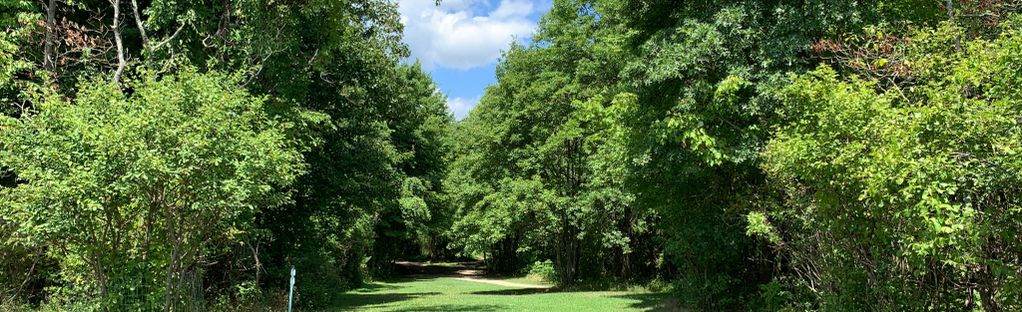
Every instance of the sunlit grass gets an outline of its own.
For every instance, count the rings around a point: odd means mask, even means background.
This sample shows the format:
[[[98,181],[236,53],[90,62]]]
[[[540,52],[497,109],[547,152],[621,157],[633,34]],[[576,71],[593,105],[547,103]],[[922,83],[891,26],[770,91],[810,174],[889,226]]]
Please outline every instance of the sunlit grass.
[[[619,291],[559,291],[555,289],[527,289],[501,286],[455,279],[448,277],[425,277],[423,278],[407,278],[371,283],[364,288],[348,292],[340,296],[335,307],[337,311],[540,311],[667,311],[671,308],[665,302],[666,294],[641,290]],[[542,282],[527,278],[500,279],[516,283],[542,285]]]

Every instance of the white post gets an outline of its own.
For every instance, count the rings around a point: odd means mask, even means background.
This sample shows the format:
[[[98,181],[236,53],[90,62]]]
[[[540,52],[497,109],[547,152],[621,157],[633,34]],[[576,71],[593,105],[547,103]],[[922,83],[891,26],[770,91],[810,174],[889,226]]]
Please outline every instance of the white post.
[[[296,271],[294,267],[292,266],[290,273],[290,282],[289,295],[288,308],[288,312],[292,312],[292,309],[293,289],[295,284],[295,279]]]

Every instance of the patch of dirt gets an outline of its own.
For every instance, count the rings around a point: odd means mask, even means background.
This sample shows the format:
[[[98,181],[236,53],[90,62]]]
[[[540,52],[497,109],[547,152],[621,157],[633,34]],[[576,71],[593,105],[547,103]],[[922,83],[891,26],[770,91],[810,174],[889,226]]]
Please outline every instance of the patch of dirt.
[[[491,284],[508,287],[524,288],[528,288],[543,289],[550,288],[553,286],[543,285],[537,285],[518,283],[500,280],[487,278],[483,277],[459,277],[454,279],[466,281]]]
[[[427,275],[450,276],[480,276],[485,274],[485,265],[481,262],[454,262],[432,263],[405,261],[394,261],[395,272],[404,275]]]
[[[416,276],[439,276],[452,277],[459,280],[497,285],[506,287],[527,288],[543,289],[552,287],[545,285],[537,285],[518,283],[487,277],[484,264],[481,262],[461,262],[439,263],[430,263],[406,261],[394,261],[395,271],[403,275]]]

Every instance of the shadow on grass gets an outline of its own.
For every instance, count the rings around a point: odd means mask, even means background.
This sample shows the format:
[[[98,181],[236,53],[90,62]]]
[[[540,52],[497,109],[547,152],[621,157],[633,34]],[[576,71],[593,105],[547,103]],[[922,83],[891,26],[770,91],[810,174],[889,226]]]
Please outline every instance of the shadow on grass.
[[[622,298],[637,301],[629,305],[629,307],[643,310],[644,311],[652,311],[665,312],[669,311],[676,312],[690,311],[688,309],[682,308],[678,302],[672,298],[671,299],[667,293],[643,293],[639,294],[616,295],[611,297],[618,298]]]
[[[438,292],[422,292],[420,293],[387,293],[383,294],[373,293],[364,294],[356,293],[348,293],[338,297],[335,304],[333,306],[343,311],[354,310],[371,306],[380,305],[414,299],[420,297],[442,294]]]
[[[519,289],[502,289],[498,290],[478,291],[472,292],[469,294],[478,295],[510,295],[514,296],[521,295],[527,295],[548,293],[565,292],[554,289],[548,288],[521,288]]]
[[[356,289],[352,292],[361,293],[374,292],[378,291],[393,290],[399,289],[404,287],[393,285],[388,284],[372,283],[367,283]]]
[[[422,281],[426,281],[444,278],[455,277],[463,277],[460,275],[442,275],[420,274],[414,274],[410,275],[394,276],[384,278],[377,281],[392,284],[408,283],[413,282]],[[359,289],[367,288],[363,286]]]
[[[478,261],[460,262],[452,262],[430,263],[406,261],[395,261],[392,265],[392,271],[398,276],[423,275],[446,276],[479,275],[485,273],[485,267],[482,262]]]
[[[402,312],[421,311],[425,312],[432,311],[452,311],[456,312],[461,311],[501,311],[505,309],[505,307],[498,305],[479,305],[457,304],[446,304],[444,305],[439,305],[419,307],[411,307],[393,310],[395,312]]]
[[[610,285],[586,284],[578,284],[566,286],[558,286],[547,288],[519,288],[471,292],[471,294],[480,295],[525,295],[551,293],[565,293],[588,292],[619,291],[630,291],[628,285],[620,285],[616,284]],[[650,293],[650,295],[656,295],[656,293]]]
[[[652,292],[654,293],[638,293],[615,295],[608,297],[626,299],[632,301],[629,305],[630,308],[646,311],[652,311],[665,312],[670,311],[685,312],[690,310],[683,307],[667,293]],[[471,294],[478,295],[496,295],[521,296],[537,294],[558,293],[588,292],[593,291],[609,291],[607,290],[601,290],[553,288],[543,289],[529,288],[531,289],[507,289],[471,292]]]

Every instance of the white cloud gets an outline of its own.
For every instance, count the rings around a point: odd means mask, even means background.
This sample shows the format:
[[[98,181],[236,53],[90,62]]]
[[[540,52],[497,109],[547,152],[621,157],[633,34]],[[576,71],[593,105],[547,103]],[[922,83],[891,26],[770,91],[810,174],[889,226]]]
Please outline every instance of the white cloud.
[[[501,2],[500,5],[497,9],[490,13],[490,18],[498,18],[521,17],[528,16],[533,10],[533,2],[521,0],[517,1],[511,0],[506,0]]]
[[[398,0],[401,19],[405,26],[404,39],[411,49],[413,57],[418,58],[427,70],[437,67],[456,69],[467,69],[492,63],[500,57],[500,51],[507,48],[513,38],[526,39],[533,31],[536,24],[527,17],[536,10],[530,0],[501,0],[497,8],[491,10],[484,16],[475,15],[473,8],[485,8],[490,4],[482,0],[443,0],[441,6],[436,6],[433,0]]]
[[[452,111],[456,119],[460,120],[465,118],[468,114],[478,103],[480,99],[478,97],[476,98],[468,99],[460,97],[449,98],[447,104],[448,108]]]

